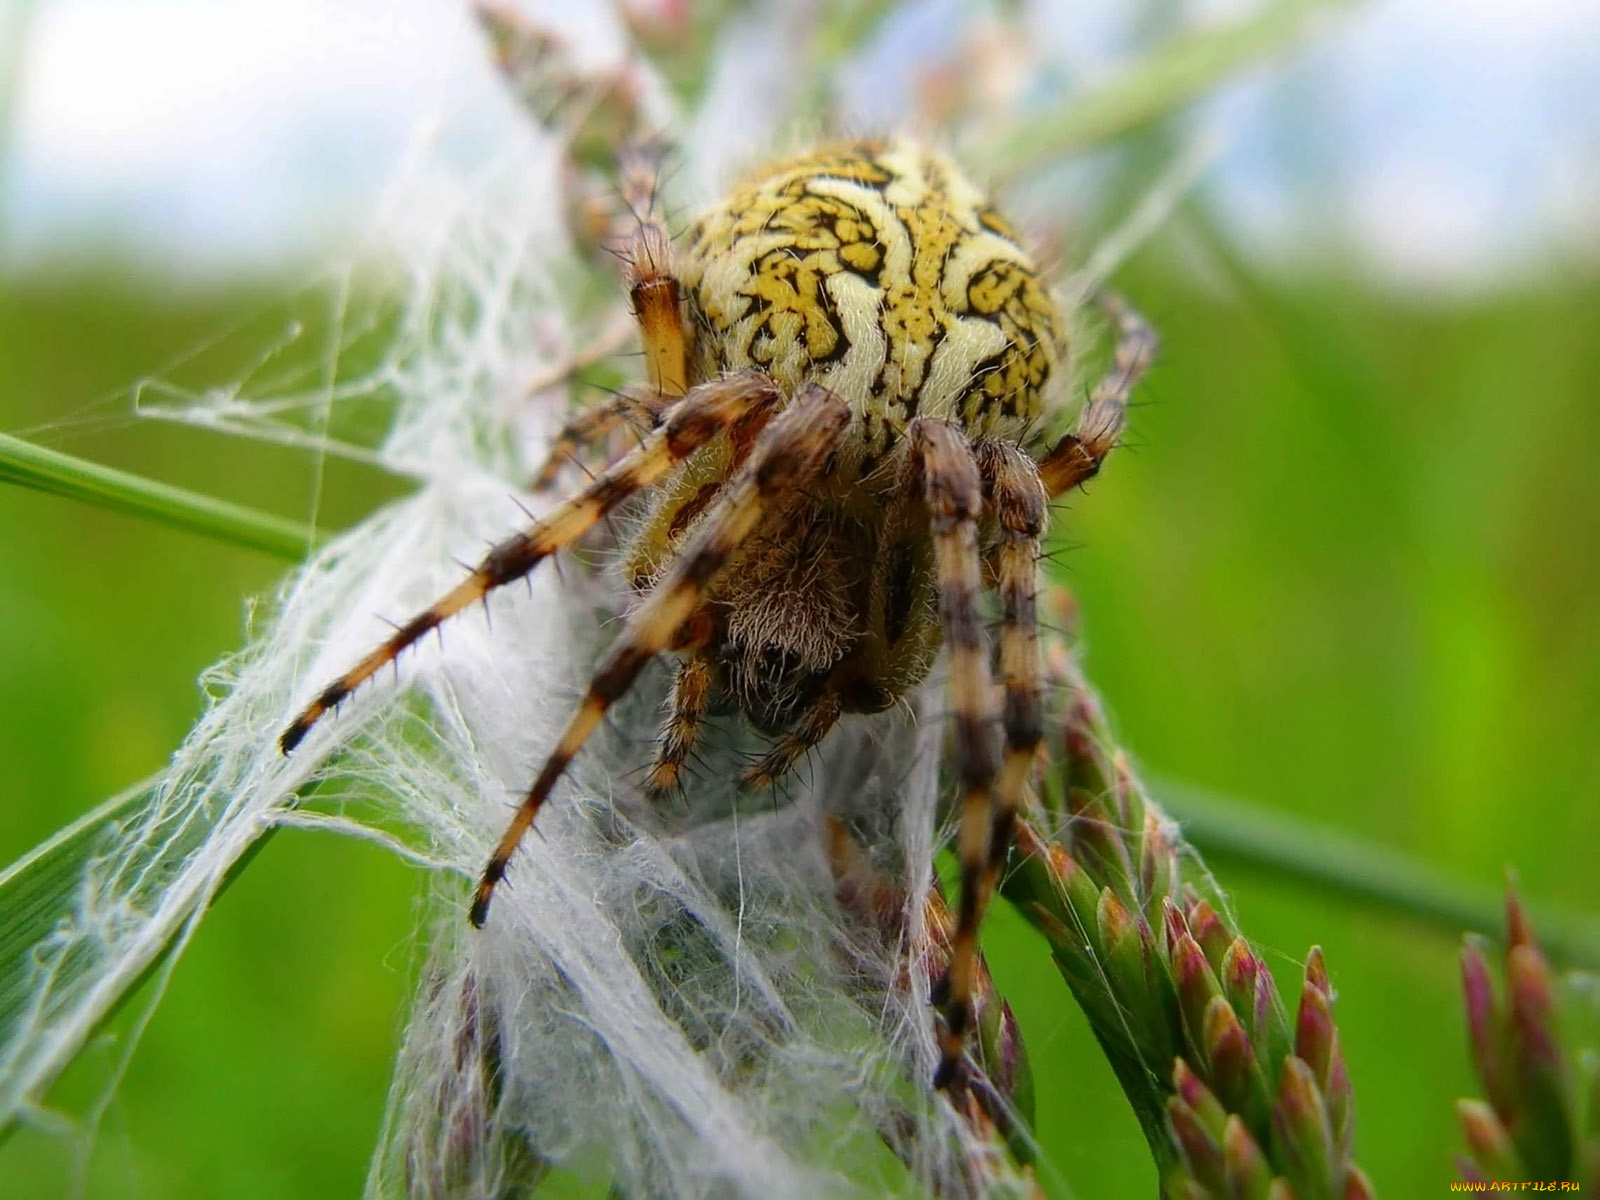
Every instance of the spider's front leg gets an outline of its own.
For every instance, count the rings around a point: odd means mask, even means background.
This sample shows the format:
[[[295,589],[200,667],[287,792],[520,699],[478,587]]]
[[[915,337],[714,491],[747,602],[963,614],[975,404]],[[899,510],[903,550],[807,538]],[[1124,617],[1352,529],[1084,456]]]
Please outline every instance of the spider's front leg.
[[[1116,320],[1118,335],[1112,367],[1095,389],[1074,430],[1037,464],[1017,447],[1002,443],[984,444],[974,453],[957,430],[921,422],[913,426],[913,450],[923,455],[928,507],[933,518],[945,636],[950,646],[951,696],[957,724],[957,766],[964,788],[960,836],[961,896],[949,970],[933,999],[942,1005],[947,1026],[934,1085],[947,1088],[958,1076],[972,1012],[977,935],[1014,837],[1015,820],[1042,736],[1041,669],[1037,627],[1037,571],[1047,500],[1091,478],[1118,441],[1131,391],[1154,357],[1158,343],[1152,328],[1119,298],[1103,294],[1098,302]],[[976,598],[978,577],[973,491],[980,481],[987,507],[999,527],[993,567],[1002,607],[1000,659],[1004,690],[1005,760],[991,801],[988,785],[996,778],[989,733],[994,719],[976,689],[988,695],[988,677],[977,636]]]
[[[715,658],[701,647],[696,647],[677,672],[669,702],[669,714],[659,733],[655,758],[645,784],[647,792],[654,798],[664,797],[678,786],[683,768],[693,750],[710,704],[716,669]]]
[[[640,446],[530,528],[494,546],[464,581],[403,625],[394,634],[320,692],[283,731],[279,745],[285,754],[294,749],[323,715],[339,705],[362,684],[441,623],[499,587],[526,576],[543,559],[576,541],[619,503],[657,481],[720,432],[765,424],[782,396],[766,373],[754,369],[701,385],[675,405],[664,424]]]
[[[659,191],[661,146],[656,142],[633,142],[623,148],[618,161],[622,201],[634,218],[635,226],[621,254],[624,265],[624,282],[643,341],[650,382],[656,392],[670,396],[682,395],[687,387],[688,336],[682,315],[683,289],[672,268],[671,244],[661,209]]]
[[[687,391],[689,334],[682,315],[683,288],[673,271],[671,244],[661,207],[659,192],[661,144],[657,141],[633,140],[622,147],[617,161],[620,198],[633,223],[615,237],[617,255],[623,265],[623,282],[643,346],[649,382],[646,388],[625,390],[598,407],[577,414],[561,430],[534,478],[534,487],[549,486],[560,467],[578,448],[593,444],[624,423],[654,429],[666,407]]]
[[[593,446],[624,425],[630,426],[640,434],[657,429],[664,414],[678,398],[650,390],[623,389],[602,404],[579,413],[562,426],[532,480],[532,488],[541,490],[553,484],[562,466],[575,457],[579,450]]]
[[[631,616],[624,631],[599,668],[585,696],[493,852],[478,885],[470,911],[472,925],[483,926],[494,888],[505,875],[507,863],[556,783],[609,708],[629,688],[646,662],[672,645],[681,627],[694,614],[707,588],[725,562],[751,532],[773,500],[808,484],[821,473],[850,418],[849,406],[834,393],[809,384],[763,432],[737,476],[723,491],[644,602]]]

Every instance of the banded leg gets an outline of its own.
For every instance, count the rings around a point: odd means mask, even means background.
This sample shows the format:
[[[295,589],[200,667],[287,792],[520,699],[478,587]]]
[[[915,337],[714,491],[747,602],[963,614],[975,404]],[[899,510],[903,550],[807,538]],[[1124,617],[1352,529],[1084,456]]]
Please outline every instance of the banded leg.
[[[609,708],[630,687],[645,663],[672,644],[679,627],[695,613],[706,588],[729,557],[756,525],[773,498],[804,485],[821,472],[849,419],[849,406],[832,392],[811,384],[763,432],[747,462],[691,536],[662,579],[636,611],[597,672],[579,708],[570,721],[493,852],[478,885],[469,914],[473,926],[483,926],[495,885],[502,879],[512,855],[556,783]]]
[[[682,395],[687,387],[687,334],[682,315],[682,290],[672,270],[670,242],[659,204],[659,147],[653,143],[635,142],[623,148],[618,161],[622,199],[635,219],[635,226],[623,250],[624,281],[642,337],[650,385],[658,392],[670,396]]]
[[[742,426],[764,424],[782,396],[766,374],[754,369],[703,385],[676,405],[662,427],[638,448],[593,480],[590,485],[525,531],[497,544],[460,584],[412,619],[317,695],[281,734],[279,741],[284,754],[294,750],[320,717],[343,702],[354,690],[441,623],[499,587],[526,576],[541,560],[577,540],[617,504],[659,479],[698,448],[726,429],[738,434]]]
[[[1037,620],[1038,560],[1048,501],[1035,463],[1015,445],[992,443],[979,447],[978,453],[988,506],[998,525],[998,542],[995,548],[997,582],[1002,612],[998,654],[1004,694],[1002,721],[1006,753],[995,793],[996,803],[982,888],[986,900],[994,894],[1013,839],[1014,825],[1042,738],[1041,664]]]
[[[1038,463],[1039,474],[1051,499],[1092,478],[1117,442],[1125,421],[1128,397],[1153,361],[1160,342],[1153,328],[1121,298],[1109,293],[1100,293],[1096,302],[1112,319],[1116,328],[1116,341],[1112,365],[1091,394],[1073,432],[1064,436]]]
[[[532,481],[533,489],[550,487],[562,466],[580,450],[594,445],[621,426],[630,424],[637,429],[653,431],[659,424],[663,413],[676,398],[654,392],[625,390],[612,397],[605,403],[578,413],[562,427]]]
[[[976,525],[982,509],[981,478],[971,449],[961,431],[941,421],[919,419],[911,425],[911,450],[918,460],[933,537],[941,619],[948,649],[950,698],[955,728],[955,769],[963,791],[958,851],[961,874],[960,901],[949,970],[933,999],[944,1008],[945,1023],[934,1087],[947,1088],[957,1081],[971,1018],[976,966],[976,939],[984,908],[982,881],[990,850],[993,787],[997,766],[994,704],[978,609],[981,578]]]
[[[682,664],[677,673],[669,703],[670,711],[658,737],[655,759],[645,785],[648,792],[657,798],[671,792],[678,784],[683,766],[698,739],[703,720],[709,706],[715,670],[715,661],[706,653],[695,653]]]
[[[800,759],[831,731],[842,713],[842,703],[839,694],[830,687],[824,690],[800,716],[799,720],[754,764],[741,774],[740,785],[748,789],[757,789],[770,786],[789,773]]]

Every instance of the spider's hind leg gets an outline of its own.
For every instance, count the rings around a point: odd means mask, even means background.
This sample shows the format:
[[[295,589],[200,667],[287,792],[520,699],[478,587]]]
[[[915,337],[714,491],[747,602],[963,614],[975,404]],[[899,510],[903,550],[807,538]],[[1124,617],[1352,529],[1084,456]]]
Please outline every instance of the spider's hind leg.
[[[689,331],[683,317],[683,288],[673,271],[671,243],[661,208],[659,189],[662,142],[637,136],[624,144],[617,154],[618,188],[631,225],[618,227],[613,238],[614,249],[623,266],[623,281],[642,342],[649,386],[625,391],[606,404],[579,414],[564,426],[535,477],[535,487],[549,486],[561,464],[578,448],[596,441],[625,422],[653,428],[668,405],[688,391]]]
[[[1100,293],[1096,302],[1115,323],[1116,341],[1111,366],[1094,389],[1073,431],[1065,435],[1038,463],[1039,474],[1050,497],[1057,497],[1092,478],[1117,442],[1125,421],[1129,396],[1156,356],[1160,341],[1153,327],[1121,298],[1111,293]]]

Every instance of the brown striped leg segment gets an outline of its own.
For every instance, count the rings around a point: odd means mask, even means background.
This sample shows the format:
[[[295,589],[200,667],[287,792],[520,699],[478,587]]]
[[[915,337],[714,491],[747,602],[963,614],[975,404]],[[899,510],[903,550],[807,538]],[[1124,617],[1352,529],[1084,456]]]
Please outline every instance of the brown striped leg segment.
[[[389,638],[317,695],[279,737],[283,753],[293,751],[323,714],[335,708],[363,683],[438,625],[499,587],[527,575],[541,560],[574,542],[620,502],[660,479],[692,452],[726,429],[738,435],[742,426],[764,424],[782,396],[766,373],[754,369],[700,386],[674,406],[662,427],[638,448],[595,479],[588,487],[525,531],[495,545],[465,580],[421,613],[410,619]]]
[[[611,705],[627,691],[646,662],[672,645],[680,626],[694,614],[709,583],[737,547],[754,528],[772,500],[805,485],[820,474],[850,417],[849,406],[832,392],[811,384],[761,434],[749,459],[692,534],[659,583],[630,618],[623,633],[598,670],[578,710],[569,723],[492,854],[475,893],[470,912],[472,925],[482,927],[495,886],[504,876],[510,858],[558,780]]]
[[[635,220],[634,228],[623,250],[624,280],[642,336],[650,385],[664,395],[683,395],[687,386],[687,335],[682,316],[682,289],[672,270],[670,243],[659,201],[660,143],[635,141],[622,149],[618,161],[622,199]]]
[[[785,733],[760,760],[741,774],[740,783],[744,788],[757,789],[771,786],[786,775],[804,755],[823,740],[837,722],[842,712],[842,704],[838,693],[828,687],[805,711],[794,726]]]
[[[684,765],[698,738],[703,720],[709,705],[715,670],[714,658],[699,651],[683,662],[678,671],[669,703],[670,712],[659,734],[655,759],[646,782],[646,790],[655,797],[666,795],[678,786]]]
[[[1159,340],[1153,328],[1121,298],[1109,293],[1101,293],[1096,301],[1116,325],[1116,341],[1112,365],[1092,393],[1074,431],[1064,436],[1038,464],[1039,473],[1049,496],[1055,498],[1093,477],[1117,442],[1125,420],[1129,397],[1157,354]]]
[[[553,483],[561,467],[576,456],[579,451],[594,446],[618,428],[627,425],[642,433],[654,430],[659,424],[663,413],[676,398],[651,391],[629,389],[608,398],[606,402],[577,414],[562,427],[532,481],[533,489],[547,488]]]
[[[1042,737],[1041,665],[1037,621],[1038,561],[1048,502],[1035,462],[1015,445],[992,443],[979,447],[978,454],[988,506],[997,523],[996,572],[1002,612],[999,653],[1004,695],[1002,721],[1005,739],[1005,756],[996,791],[996,805],[982,890],[985,897],[992,897],[1011,846],[1014,824]]]
[[[919,419],[911,425],[911,450],[919,461],[926,505],[931,523],[943,630],[948,651],[950,700],[955,730],[955,770],[963,791],[958,851],[961,874],[961,896],[949,970],[936,995],[946,1017],[934,1087],[947,1088],[957,1081],[972,1013],[977,932],[983,916],[982,878],[989,856],[992,815],[992,789],[997,769],[994,703],[978,608],[981,579],[976,526],[982,509],[980,474],[972,451],[961,431],[942,421]]]

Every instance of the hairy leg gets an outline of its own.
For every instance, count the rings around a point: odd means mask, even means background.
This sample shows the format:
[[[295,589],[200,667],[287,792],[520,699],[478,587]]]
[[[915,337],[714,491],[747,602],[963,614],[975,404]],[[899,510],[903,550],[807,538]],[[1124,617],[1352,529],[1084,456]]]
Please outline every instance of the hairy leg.
[[[1054,498],[1092,478],[1116,444],[1124,423],[1129,396],[1155,357],[1159,343],[1154,329],[1119,297],[1103,292],[1096,300],[1116,324],[1116,342],[1112,366],[1096,386],[1073,431],[1062,438],[1038,463],[1039,474],[1050,497]]]
[[[934,1000],[943,1006],[945,1023],[934,1086],[946,1089],[957,1081],[972,1013],[977,932],[983,916],[982,877],[989,858],[993,803],[991,793],[997,769],[994,704],[978,609],[981,576],[977,536],[982,497],[979,469],[965,437],[958,429],[944,422],[920,419],[910,426],[911,451],[918,461],[933,537],[941,619],[949,658],[949,691],[955,729],[955,770],[963,791],[958,851],[961,873],[961,894],[949,970]]]
[[[811,384],[765,429],[736,479],[727,486],[654,589],[630,618],[624,631],[599,668],[579,708],[570,721],[493,852],[477,888],[470,912],[471,923],[482,927],[495,885],[502,879],[512,855],[556,783],[609,708],[629,688],[646,662],[672,645],[681,625],[694,614],[708,585],[774,499],[806,485],[820,473],[850,418],[848,404],[827,390]]]
[[[634,218],[634,228],[623,250],[624,280],[643,341],[650,384],[657,392],[670,396],[683,394],[687,387],[688,336],[682,317],[682,287],[672,271],[671,246],[659,202],[659,143],[634,142],[623,148],[618,160],[622,200]]]
[[[741,774],[740,785],[751,790],[768,787],[787,774],[806,753],[823,740],[837,722],[842,712],[840,695],[829,686],[801,714],[798,720],[760,759]]]
[[[606,402],[578,413],[562,427],[532,481],[534,489],[550,487],[562,466],[580,450],[594,445],[623,425],[629,425],[641,432],[653,431],[676,398],[644,389],[627,389],[609,398]]]
[[[988,508],[998,526],[995,566],[1002,611],[999,645],[999,657],[1004,696],[1002,722],[1005,739],[1005,757],[995,794],[996,804],[982,889],[985,900],[993,895],[1013,840],[1014,824],[1042,737],[1041,663],[1037,619],[1038,562],[1048,500],[1035,463],[1018,446],[992,442],[977,448]]]
[[[753,370],[703,385],[677,404],[658,431],[576,495],[525,531],[497,544],[460,584],[402,626],[390,637],[317,695],[282,733],[279,746],[286,754],[297,746],[321,716],[337,706],[370,677],[441,623],[504,584],[520,579],[551,554],[573,543],[620,502],[660,479],[692,452],[726,429],[738,434],[741,426],[765,424],[782,395],[763,372]]]
[[[704,717],[709,706],[715,671],[715,660],[704,652],[697,652],[680,665],[669,702],[669,712],[658,737],[655,759],[646,783],[646,790],[654,796],[663,796],[678,786],[683,767],[698,738]]]

